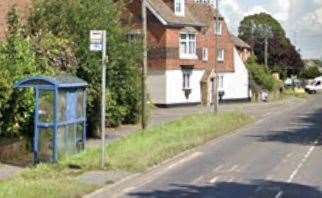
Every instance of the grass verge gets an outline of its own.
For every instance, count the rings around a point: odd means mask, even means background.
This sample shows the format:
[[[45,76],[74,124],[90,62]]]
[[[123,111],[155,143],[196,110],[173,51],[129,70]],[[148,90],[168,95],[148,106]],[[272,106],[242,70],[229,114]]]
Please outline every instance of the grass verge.
[[[187,117],[181,120],[172,122],[161,126],[149,129],[143,132],[136,133],[131,135],[127,138],[114,143],[107,147],[107,151],[108,161],[107,168],[114,170],[124,170],[133,172],[142,171],[182,152],[202,144],[210,140],[228,133],[249,123],[254,119],[242,113],[230,112],[232,113],[221,113],[216,116],[212,114],[204,114]],[[94,169],[98,168],[98,160],[101,152],[98,150],[89,150],[78,155],[74,156],[63,163],[76,165],[84,169]]]
[[[233,131],[253,121],[253,118],[241,113],[232,112],[228,113],[221,113],[216,116],[212,114],[204,114],[192,116],[141,132],[133,134],[126,138],[112,144],[107,147],[108,164],[106,164],[106,168],[110,170],[123,170],[135,172],[144,170],[176,155],[182,152],[202,144],[210,140]],[[8,181],[0,182],[0,197],[22,197],[26,198],[37,197],[78,197],[94,190],[98,186],[91,186],[87,184],[80,183],[76,176],[85,171],[99,169],[100,149],[90,149],[64,160],[60,164],[52,165],[40,165],[35,168],[28,169],[21,174]],[[69,168],[72,164],[73,167],[80,167],[80,170],[76,171]]]

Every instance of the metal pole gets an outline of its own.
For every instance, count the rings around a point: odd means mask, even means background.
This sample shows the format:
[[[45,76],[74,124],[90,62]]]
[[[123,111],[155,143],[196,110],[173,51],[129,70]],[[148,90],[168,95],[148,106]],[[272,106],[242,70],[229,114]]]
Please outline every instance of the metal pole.
[[[102,151],[101,162],[101,167],[104,168],[105,160],[105,120],[106,102],[106,64],[107,60],[106,51],[106,31],[103,31],[102,56],[102,74],[101,91],[102,95],[101,102],[101,135],[102,143],[101,147]]]
[[[143,0],[142,5],[142,12],[143,30],[143,58],[142,77],[142,86],[142,99],[141,103],[142,109],[142,114],[141,123],[142,129],[146,129],[147,125],[147,115],[146,111],[147,109],[146,105],[147,101],[146,92],[146,85],[147,67],[147,17],[146,0]]]
[[[267,69],[268,67],[268,38],[269,37],[265,36],[265,50],[264,48],[265,52],[265,65]]]
[[[219,38],[218,40],[217,26],[218,26],[220,21],[219,18],[220,14],[219,13],[219,0],[216,0],[216,10],[217,8],[216,16],[215,25],[216,23],[215,38],[215,53],[216,57],[215,58],[214,70],[216,73],[216,69],[218,60],[218,44]],[[218,112],[218,79],[217,72],[215,78],[213,81],[213,97],[214,113],[217,114]]]

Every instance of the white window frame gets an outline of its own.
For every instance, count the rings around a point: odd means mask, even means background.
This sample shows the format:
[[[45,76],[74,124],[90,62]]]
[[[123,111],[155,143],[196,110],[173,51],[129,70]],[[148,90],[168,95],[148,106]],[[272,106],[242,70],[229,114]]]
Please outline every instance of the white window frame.
[[[202,60],[204,61],[208,61],[208,48],[203,48],[202,51]]]
[[[174,3],[174,11],[176,16],[184,16],[185,14],[185,0],[175,0]]]
[[[179,44],[179,55],[180,59],[197,59],[197,35],[194,33],[180,33]]]
[[[214,27],[215,31],[215,34],[221,36],[223,33],[223,26],[222,21],[217,21],[219,22],[215,23]]]
[[[183,90],[191,90],[191,78],[193,71],[193,69],[187,69],[183,68],[182,70],[183,78],[182,80]]]
[[[217,60],[219,62],[224,62],[225,58],[225,50],[223,49],[218,49]]]
[[[224,89],[224,76],[220,75],[222,76],[218,76],[218,87],[219,91],[223,91]]]

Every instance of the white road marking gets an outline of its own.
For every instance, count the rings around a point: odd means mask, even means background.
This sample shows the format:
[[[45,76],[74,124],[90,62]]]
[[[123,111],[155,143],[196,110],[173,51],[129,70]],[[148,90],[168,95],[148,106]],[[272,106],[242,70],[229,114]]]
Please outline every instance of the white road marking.
[[[220,165],[216,167],[213,171],[214,172],[220,171],[223,167],[223,165]]]
[[[234,181],[236,179],[233,177],[231,178],[226,182],[230,183]]]
[[[317,144],[318,144],[318,140],[317,139],[314,143],[314,145],[310,147],[308,151],[305,155],[304,157],[293,172],[292,173],[287,181],[289,183],[291,183],[295,177],[298,173],[299,171],[303,166],[307,160],[314,150]]]
[[[275,198],[281,198],[283,194],[283,191],[279,191],[278,194],[276,194]]]
[[[198,152],[196,152],[194,153],[183,159],[182,159],[175,163],[168,166],[167,168],[168,170],[178,166],[188,161],[190,161],[202,155],[204,153]]]
[[[238,169],[239,166],[238,165],[234,165],[229,171],[230,172],[232,172]]]
[[[216,183],[217,179],[218,181],[218,177],[215,177],[213,178],[208,182],[212,184]]]
[[[264,114],[263,117],[267,117],[271,115],[273,113],[271,112]]]
[[[136,189],[136,187],[131,187],[124,189],[123,192],[128,193]]]

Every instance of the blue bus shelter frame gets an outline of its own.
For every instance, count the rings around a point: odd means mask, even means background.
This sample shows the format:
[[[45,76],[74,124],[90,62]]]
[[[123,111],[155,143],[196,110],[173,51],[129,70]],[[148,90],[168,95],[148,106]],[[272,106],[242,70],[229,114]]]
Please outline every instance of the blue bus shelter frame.
[[[18,82],[15,87],[18,88],[34,88],[35,92],[35,107],[34,130],[33,144],[34,158],[34,163],[39,163],[39,139],[40,135],[39,130],[41,128],[49,128],[53,129],[53,152],[52,161],[57,163],[58,159],[58,154],[57,150],[58,146],[57,140],[59,127],[68,125],[75,124],[83,123],[83,136],[84,146],[86,143],[86,125],[87,121],[86,116],[86,100],[87,96],[86,91],[87,83],[81,79],[72,76],[66,75],[62,75],[54,77],[44,76],[39,76],[27,78]],[[59,99],[59,94],[62,90],[70,93],[76,90],[82,90],[84,94],[83,105],[83,117],[78,119],[71,119],[67,121],[60,122],[58,117]],[[49,124],[40,122],[39,117],[39,108],[40,92],[42,91],[52,91],[54,96],[53,107],[54,112],[54,116],[53,123]],[[66,107],[74,105],[69,103]]]

